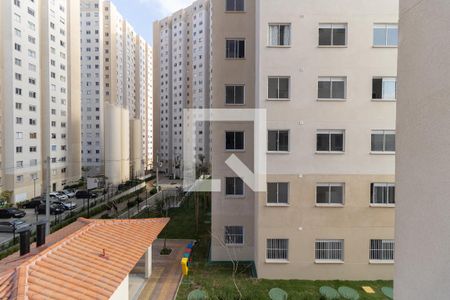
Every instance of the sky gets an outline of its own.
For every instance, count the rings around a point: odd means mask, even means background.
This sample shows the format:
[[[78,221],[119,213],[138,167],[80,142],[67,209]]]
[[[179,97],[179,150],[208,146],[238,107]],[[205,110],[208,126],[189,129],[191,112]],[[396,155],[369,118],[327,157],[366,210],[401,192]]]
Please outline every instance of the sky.
[[[137,33],[142,36],[149,44],[153,45],[152,36],[152,27],[153,21],[161,19],[182,8],[189,6],[195,0],[110,0],[114,3],[118,10],[124,17],[134,28]]]

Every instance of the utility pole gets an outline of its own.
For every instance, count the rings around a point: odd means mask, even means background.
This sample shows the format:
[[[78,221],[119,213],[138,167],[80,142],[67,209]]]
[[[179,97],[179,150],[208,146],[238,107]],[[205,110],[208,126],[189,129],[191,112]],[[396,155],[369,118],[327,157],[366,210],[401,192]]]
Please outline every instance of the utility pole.
[[[47,158],[47,168],[46,181],[45,186],[47,187],[46,190],[45,206],[46,210],[45,209],[46,219],[46,235],[48,236],[50,233],[50,196],[49,196],[51,189],[51,163],[49,155]]]
[[[158,193],[159,191],[159,155],[157,152],[156,157],[156,187]]]

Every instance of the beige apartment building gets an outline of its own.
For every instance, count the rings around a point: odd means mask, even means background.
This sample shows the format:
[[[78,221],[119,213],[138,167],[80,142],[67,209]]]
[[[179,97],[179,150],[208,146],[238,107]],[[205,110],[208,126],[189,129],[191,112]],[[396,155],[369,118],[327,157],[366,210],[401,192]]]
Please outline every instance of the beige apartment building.
[[[345,0],[341,1],[313,0],[210,0],[211,36],[211,107],[217,109],[264,108],[267,114],[267,133],[258,145],[254,145],[253,122],[212,122],[211,127],[211,155],[212,177],[221,180],[221,192],[212,193],[212,228],[211,261],[237,260],[254,262],[258,277],[284,279],[393,279],[395,185],[394,181],[397,43],[398,1]],[[233,153],[252,171],[254,167],[254,150],[266,148],[267,178],[267,192],[254,192],[224,163]]]
[[[0,49],[1,115],[1,153],[0,190],[13,192],[12,201],[18,202],[30,199],[49,189],[54,191],[63,189],[65,185],[77,180],[81,177],[80,136],[80,94],[79,7],[74,1],[62,0],[34,1],[4,0],[0,4],[0,35],[1,45]],[[50,179],[49,187],[44,186],[44,179],[48,175]],[[45,164],[50,159],[50,170]]]
[[[396,167],[397,195],[398,203],[396,211],[396,260],[394,297],[399,300],[438,299],[450,299],[450,286],[447,281],[450,276],[449,260],[450,238],[450,194],[448,188],[450,166],[448,156],[450,137],[447,133],[450,127],[450,112],[449,107],[450,89],[446,81],[450,70],[449,47],[450,5],[448,1],[434,0],[424,1],[400,0],[400,38],[398,67],[399,87],[399,99],[397,115],[398,147]]]
[[[152,77],[151,46],[135,32],[133,28],[123,17],[111,1],[107,0],[81,0],[81,50],[83,75],[82,80],[82,157],[84,174],[88,176],[106,176],[109,183],[117,184],[131,178],[140,176],[152,167],[153,151],[148,146],[149,141],[153,139],[153,118],[147,107],[152,106]]]

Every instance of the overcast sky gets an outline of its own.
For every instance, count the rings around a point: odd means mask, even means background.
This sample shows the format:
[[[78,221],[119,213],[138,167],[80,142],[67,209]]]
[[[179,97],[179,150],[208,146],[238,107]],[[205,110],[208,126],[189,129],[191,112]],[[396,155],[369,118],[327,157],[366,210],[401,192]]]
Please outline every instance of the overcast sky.
[[[111,0],[115,5],[127,21],[133,26],[137,33],[145,38],[148,43],[152,45],[152,25],[153,21],[161,19],[182,8],[189,6],[195,0]]]

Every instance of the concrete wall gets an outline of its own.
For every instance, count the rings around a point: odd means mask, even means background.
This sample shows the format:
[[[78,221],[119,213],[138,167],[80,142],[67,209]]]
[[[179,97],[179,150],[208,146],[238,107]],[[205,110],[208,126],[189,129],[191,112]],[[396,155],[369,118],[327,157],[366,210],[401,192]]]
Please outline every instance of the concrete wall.
[[[128,274],[125,278],[113,294],[109,299],[112,300],[125,300],[129,299],[129,276]]]
[[[443,0],[400,0],[400,42],[398,71],[399,81],[399,94],[397,120],[398,143],[397,154],[397,192],[396,227],[396,250],[395,299],[402,300],[429,299],[450,299],[450,286],[448,282],[450,275],[450,220],[449,216],[450,206],[449,176],[450,170],[449,157],[450,137],[448,131],[450,127],[450,87],[448,83],[450,68],[449,44],[450,36],[450,2]]]

